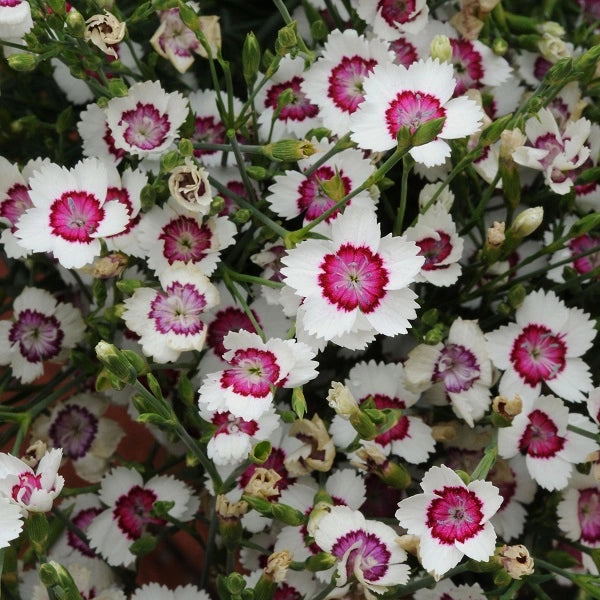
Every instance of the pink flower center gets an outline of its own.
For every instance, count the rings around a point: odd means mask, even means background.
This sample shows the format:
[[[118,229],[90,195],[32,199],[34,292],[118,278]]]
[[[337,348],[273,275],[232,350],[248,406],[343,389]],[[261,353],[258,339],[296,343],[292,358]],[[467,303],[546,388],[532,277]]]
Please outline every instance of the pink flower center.
[[[414,62],[418,60],[418,54],[415,46],[408,41],[403,36],[390,43],[390,48],[395,55],[395,63],[408,67]]]
[[[475,493],[463,487],[446,486],[442,489],[433,491],[438,497],[431,501],[426,512],[426,523],[430,530],[433,537],[443,544],[452,545],[456,542],[463,542],[477,535],[483,528],[481,522],[483,518],[482,503]]]
[[[135,109],[123,112],[119,125],[124,123],[127,125],[124,135],[125,140],[130,146],[139,148],[143,150],[151,150],[161,146],[164,142],[171,128],[167,114],[161,114],[153,104],[144,104],[137,102]]]
[[[11,231],[15,231],[17,222],[25,211],[33,206],[29,196],[29,190],[27,186],[17,183],[7,191],[5,199],[0,202],[0,217],[5,219],[11,224]]]
[[[440,352],[439,357],[435,365],[432,377],[432,382],[437,382],[442,381],[447,392],[452,393],[457,393],[468,390],[473,386],[480,376],[480,368],[477,360],[474,354],[462,345],[449,343]]]
[[[239,417],[236,417],[229,412],[215,412],[211,421],[217,428],[212,437],[216,437],[219,435],[234,435],[242,433],[252,437],[258,430],[258,423],[253,420],[247,421]]]
[[[519,441],[519,449],[521,453],[537,458],[550,458],[556,455],[559,451],[563,449],[566,439],[558,434],[558,429],[555,423],[547,414],[537,408],[528,415],[529,422]]]
[[[545,150],[547,151],[546,157],[538,160],[544,169],[548,169],[553,163],[557,155],[564,151],[564,145],[553,133],[549,132],[537,138],[534,143],[534,148]]]
[[[53,442],[53,447],[62,447],[64,456],[76,460],[86,455],[96,437],[98,430],[98,418],[84,407],[76,405],[69,405],[61,410],[57,415],[52,424],[49,431],[49,435]]]
[[[337,175],[332,168],[328,166],[322,166],[315,171],[298,186],[298,192],[297,205],[300,212],[306,211],[305,218],[310,221],[314,220],[337,202],[325,194],[318,182],[327,182]],[[344,195],[348,194],[351,190],[351,181],[348,177],[343,175],[343,170],[339,170],[339,174],[344,191]],[[339,210],[327,217],[326,222],[330,222],[339,214]]]
[[[72,519],[73,524],[81,531],[85,533],[88,527],[97,515],[102,512],[102,508],[89,508],[79,511]],[[75,531],[67,530],[67,542],[70,547],[79,551],[83,555],[89,557],[94,557],[95,555],[94,551],[90,548],[88,544],[73,532]]]
[[[280,369],[275,355],[269,351],[249,348],[237,350],[230,362],[232,367],[224,371],[221,377],[221,384],[226,388],[232,387],[235,393],[245,396],[251,396],[264,399],[271,391],[271,387],[280,380]]]
[[[195,120],[195,129],[192,137],[193,141],[206,143],[225,144],[225,128],[223,124],[212,116],[197,116]],[[193,153],[197,156],[208,155],[214,154],[217,151],[213,150],[196,149]]]
[[[403,24],[414,19],[413,14],[415,10],[415,0],[378,0],[377,5],[377,9],[383,18],[391,27],[395,27],[399,24]]]
[[[581,529],[581,541],[588,544],[595,544],[600,541],[600,491],[596,488],[587,488],[579,491],[579,495],[577,508],[579,521]]]
[[[166,47],[170,48],[176,56],[189,57],[192,51],[198,48],[199,43],[195,35],[181,20],[178,15],[170,14],[164,20],[166,26],[162,34],[159,39],[160,46],[164,51]]]
[[[105,214],[100,202],[93,194],[77,191],[70,191],[62,194],[60,198],[54,200],[50,208],[49,223],[54,235],[70,242],[89,243],[93,240],[92,234],[96,232]]]
[[[408,127],[412,134],[421,125],[433,119],[444,117],[446,113],[443,107],[441,107],[438,99],[429,94],[407,90],[398,93],[395,99],[391,101],[385,113],[387,126],[390,135],[395,139],[400,129],[404,126]]]
[[[190,217],[182,216],[170,221],[164,228],[158,239],[163,240],[164,245],[163,254],[171,266],[175,261],[190,262],[198,262],[206,256],[206,250],[210,249],[212,240],[212,233],[209,227],[205,224],[199,225],[196,219]]]
[[[359,105],[364,99],[363,82],[369,75],[377,64],[377,61],[373,59],[366,59],[356,55],[352,57],[343,57],[341,61],[331,72],[328,79],[329,84],[327,94],[328,96],[341,111],[351,114],[355,112]]]
[[[31,472],[25,472],[18,475],[19,480],[18,484],[13,485],[11,492],[11,496],[14,501],[25,505],[29,504],[32,495],[35,490],[42,490],[41,480],[42,474],[36,475]]]
[[[12,8],[17,6],[21,4],[23,0],[0,0],[0,6],[3,7],[7,7]]]
[[[366,581],[375,582],[383,577],[388,570],[388,564],[391,557],[391,553],[383,542],[374,534],[358,528],[349,532],[338,539],[331,549],[331,553],[339,559],[346,559],[346,576],[351,577],[359,569]]]
[[[568,245],[572,255],[577,255],[596,248],[600,245],[600,236],[585,234],[569,240]],[[600,266],[600,251],[573,260],[573,266],[578,273],[587,273]]]
[[[368,314],[377,308],[385,294],[385,288],[389,280],[388,273],[379,254],[373,253],[368,247],[360,246],[356,247],[349,243],[345,243],[339,248],[336,254],[329,254],[325,256],[321,264],[318,279],[324,297],[331,303],[336,305],[339,309],[349,312],[359,307],[361,311]]]
[[[217,312],[213,321],[209,324],[206,341],[207,345],[221,358],[226,351],[223,341],[226,335],[230,332],[237,332],[241,330],[248,331],[254,334],[255,328],[249,318],[243,310],[233,307],[228,307]],[[258,317],[252,310],[252,313],[259,324],[261,323]]]
[[[18,319],[11,326],[8,337],[11,344],[18,343],[21,355],[28,361],[34,363],[49,359],[57,355],[61,349],[64,334],[57,319],[53,316],[49,316],[32,309],[25,309],[19,313]]]
[[[152,302],[148,317],[154,320],[156,328],[162,335],[171,332],[180,335],[195,335],[202,331],[205,325],[200,317],[207,304],[204,294],[199,293],[196,287],[190,283],[182,284],[177,281],[168,286],[165,292],[159,292]]]
[[[410,424],[408,417],[402,415],[396,425],[376,437],[374,441],[384,447],[396,440],[402,440],[408,437],[411,437],[409,432]],[[403,409],[407,406],[404,401],[381,394],[373,394],[375,395],[366,396],[360,400],[360,405],[371,396],[373,400],[376,408],[380,410],[387,408]]]
[[[474,47],[472,41],[451,38],[452,54],[452,61],[457,82],[454,92],[455,95],[461,95],[468,89],[481,87],[480,81],[484,74],[481,55]]]
[[[453,248],[450,236],[443,231],[437,230],[440,239],[429,237],[416,242],[416,244],[420,249],[419,255],[426,257],[425,262],[421,269],[427,271],[433,270],[446,269],[451,265],[440,265],[450,254]]]
[[[555,335],[545,325],[531,324],[526,326],[514,342],[509,356],[513,366],[517,372],[531,387],[535,387],[542,381],[555,379],[565,369],[567,348],[564,339],[564,335]]]
[[[163,519],[152,517],[151,512],[154,502],[158,499],[154,491],[137,486],[133,486],[127,493],[120,496],[117,501],[113,510],[113,515],[117,523],[119,528],[128,539],[133,540],[139,539],[148,525],[155,525],[159,526],[164,525],[165,521]]]
[[[279,97],[285,90],[290,89],[293,93],[292,101],[281,109],[279,120],[286,121],[302,121],[306,119],[315,117],[318,113],[318,107],[309,101],[300,88],[303,78],[296,76],[289,81],[271,86],[266,95],[265,103],[265,107],[270,107],[276,110]]]

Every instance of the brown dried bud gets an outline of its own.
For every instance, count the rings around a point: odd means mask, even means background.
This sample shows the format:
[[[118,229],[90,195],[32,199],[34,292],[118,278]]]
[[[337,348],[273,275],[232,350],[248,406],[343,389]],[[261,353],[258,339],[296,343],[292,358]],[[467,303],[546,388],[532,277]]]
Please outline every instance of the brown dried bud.
[[[522,400],[520,396],[516,395],[511,399],[501,395],[500,395],[493,398],[492,407],[493,411],[510,421],[522,411]]]
[[[488,247],[495,248],[501,247],[505,240],[505,222],[500,222],[494,221],[492,227],[489,227],[487,231],[487,236],[486,240]]]
[[[281,583],[285,580],[288,570],[293,558],[293,553],[286,550],[275,552],[270,555],[267,560],[267,564],[264,570],[265,577],[277,583]]]
[[[524,575],[531,575],[534,571],[534,560],[530,555],[527,548],[522,544],[510,546],[505,545],[497,550],[496,558],[512,579],[520,579]]]
[[[266,500],[279,495],[279,491],[275,484],[282,478],[277,472],[272,469],[268,469],[261,467],[257,467],[245,488],[245,493],[251,496],[255,496]]]
[[[206,171],[202,168],[197,167],[188,157],[183,165],[177,167],[172,171],[168,181],[169,190],[174,199],[183,207],[188,210],[203,215],[208,214],[211,208],[212,196],[211,189]]]
[[[334,444],[322,420],[315,414],[311,420],[303,419],[296,420],[292,425],[289,432],[289,437],[294,437],[303,442],[299,448],[289,454],[285,460],[286,469],[294,476],[303,476],[314,470],[325,472],[330,471],[336,452]]]
[[[86,26],[85,37],[86,41],[90,41],[105,53],[112,56],[118,60],[118,55],[114,49],[109,47],[122,41],[126,32],[126,24],[118,20],[116,16],[106,10],[104,14],[98,14],[91,17],[86,21],[87,27]]]
[[[92,266],[91,273],[95,279],[107,279],[120,276],[126,268],[129,259],[127,255],[117,252],[115,252],[95,260]]]
[[[448,422],[441,422],[436,424],[432,426],[432,436],[435,441],[442,442],[447,442],[451,441],[455,439],[458,431],[459,423],[456,421],[450,421]]]
[[[37,466],[42,457],[46,454],[47,448],[46,443],[41,440],[37,440],[29,446],[26,450],[26,452],[21,458],[22,461],[33,469]]]
[[[216,509],[218,516],[221,520],[237,520],[239,519],[248,512],[248,503],[242,500],[237,502],[229,501],[224,494],[221,494],[216,497]]]

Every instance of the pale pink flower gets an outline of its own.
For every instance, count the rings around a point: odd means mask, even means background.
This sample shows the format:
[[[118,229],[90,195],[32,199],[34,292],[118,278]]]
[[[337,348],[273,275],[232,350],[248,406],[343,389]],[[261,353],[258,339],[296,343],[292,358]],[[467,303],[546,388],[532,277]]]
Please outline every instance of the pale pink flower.
[[[423,568],[439,577],[458,564],[465,555],[476,561],[487,561],[494,552],[496,537],[496,533],[490,520],[502,504],[502,499],[497,488],[487,481],[475,480],[466,485],[454,471],[443,465],[439,467],[432,467],[425,475],[420,485],[424,493],[414,495],[401,501],[395,516],[408,533],[420,537],[420,557]]]
[[[592,474],[584,475],[575,471],[568,486],[562,493],[562,499],[558,505],[557,512],[559,518],[558,525],[569,539],[593,548],[600,547],[600,484]]]

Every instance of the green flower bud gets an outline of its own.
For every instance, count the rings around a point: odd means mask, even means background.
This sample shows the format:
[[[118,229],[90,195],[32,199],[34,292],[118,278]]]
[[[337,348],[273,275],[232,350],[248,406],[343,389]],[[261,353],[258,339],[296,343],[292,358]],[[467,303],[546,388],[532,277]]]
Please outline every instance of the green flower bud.
[[[527,293],[526,288],[521,284],[516,284],[509,290],[508,295],[508,299],[509,303],[514,309],[518,309],[522,304],[524,300]]]
[[[148,554],[153,551],[156,547],[158,542],[157,538],[149,534],[144,534],[129,546],[129,551],[136,556],[144,556]]]
[[[277,40],[282,48],[292,48],[296,46],[298,41],[296,29],[296,23],[292,22],[279,30],[277,36]]]
[[[118,379],[111,373],[106,369],[102,369],[99,373],[96,378],[95,385],[95,390],[98,392],[103,392],[112,389],[119,391],[125,388],[125,383]]]
[[[252,216],[251,210],[247,209],[238,209],[232,216],[232,220],[237,224],[243,224],[249,221]]]
[[[336,564],[337,560],[335,556],[329,553],[325,552],[320,552],[308,558],[305,562],[306,569],[313,572],[328,570]]]
[[[302,419],[307,409],[306,401],[304,395],[303,390],[300,386],[299,388],[294,388],[292,392],[292,398],[291,402],[292,408],[299,418]]]
[[[73,8],[66,14],[66,24],[72,35],[79,38],[83,38],[85,34],[86,26],[85,20],[80,12]]]
[[[268,440],[264,440],[257,443],[252,449],[249,456],[250,460],[255,464],[259,464],[260,465],[266,462],[270,455],[272,448],[271,444]]]
[[[166,173],[172,171],[175,167],[179,166],[182,162],[181,158],[177,150],[173,150],[164,154],[161,158],[160,162],[160,166],[161,172]]]
[[[447,332],[447,329],[444,324],[438,323],[424,335],[424,341],[426,344],[433,345],[440,343],[445,337]]]
[[[119,350],[114,345],[104,341],[100,341],[95,348],[96,354],[98,358],[110,372],[123,382],[133,384],[137,379],[137,373],[135,368],[127,359],[123,353]]]
[[[405,489],[411,484],[411,477],[407,470],[401,465],[388,460],[381,468],[381,473],[377,473],[385,484],[396,489]]]
[[[311,35],[314,41],[319,42],[325,40],[329,34],[329,30],[325,22],[321,19],[317,19],[311,23],[310,29]]]
[[[226,588],[229,593],[234,595],[241,594],[246,587],[246,583],[242,575],[238,573],[230,573],[225,579],[225,584]]]
[[[44,513],[35,512],[31,514],[25,523],[25,530],[33,550],[37,556],[45,556],[48,540],[49,528],[47,519]]]
[[[178,148],[181,155],[185,157],[192,157],[194,150],[193,144],[191,140],[186,138],[182,138],[179,142]]]
[[[118,78],[114,78],[109,80],[108,87],[110,94],[114,97],[124,97],[128,95],[129,89],[126,83],[122,79]]]
[[[534,232],[541,224],[543,220],[544,212],[543,207],[539,206],[523,210],[515,219],[510,229],[511,234],[515,237],[519,239],[527,236]]]
[[[190,5],[183,1],[179,0],[178,5],[180,17],[183,22],[188,28],[194,32],[200,31],[200,24],[198,16],[195,11]]]
[[[7,61],[9,65],[13,70],[21,72],[28,72],[33,71],[37,66],[38,62],[38,58],[36,55],[29,53],[25,52],[23,53],[19,53],[8,56]]]
[[[349,420],[353,427],[361,437],[362,439],[369,440],[374,439],[377,435],[377,429],[375,425],[364,411],[359,410],[350,416]]]
[[[502,38],[496,38],[493,42],[492,48],[494,53],[499,56],[504,56],[508,49],[508,45],[507,41]]]
[[[246,167],[246,171],[249,177],[257,181],[262,181],[268,178],[269,176],[268,170],[263,167],[259,166],[251,166]]]
[[[443,129],[446,117],[442,117],[440,118],[432,119],[419,126],[412,136],[412,146],[418,146],[428,143],[436,139],[438,135]]]
[[[122,352],[125,357],[134,367],[138,376],[144,375],[148,373],[148,363],[144,357],[131,350],[124,349]]]
[[[125,294],[129,295],[133,293],[136,289],[141,288],[143,284],[140,280],[130,279],[123,279],[116,282],[116,285],[119,290]]]
[[[313,144],[306,140],[282,140],[263,146],[263,154],[270,158],[282,161],[291,162],[297,161],[308,157],[314,154],[317,150]]]
[[[256,80],[260,64],[261,52],[259,43],[254,33],[250,32],[246,36],[242,50],[242,61],[244,78],[248,85],[250,85]]]
[[[272,516],[276,519],[288,525],[295,526],[299,526],[305,524],[306,520],[304,514],[300,511],[288,505],[275,503],[272,506]]]
[[[452,47],[449,38],[445,35],[436,35],[431,42],[429,52],[432,59],[437,59],[441,62],[450,62],[452,55]]]
[[[242,499],[247,502],[249,506],[264,516],[272,517],[272,504],[266,500],[255,496],[251,496],[247,494],[243,494]]]
[[[55,567],[56,563],[51,562],[49,563],[44,563],[39,567],[38,572],[41,581],[45,587],[49,588],[58,584],[58,574]]]
[[[209,213],[212,216],[220,214],[226,206],[225,199],[220,196],[215,196],[212,200]]]

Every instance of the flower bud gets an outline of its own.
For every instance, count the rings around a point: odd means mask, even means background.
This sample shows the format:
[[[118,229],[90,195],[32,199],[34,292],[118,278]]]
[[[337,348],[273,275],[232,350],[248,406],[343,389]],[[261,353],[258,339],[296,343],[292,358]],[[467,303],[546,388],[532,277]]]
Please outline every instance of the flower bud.
[[[96,354],[99,360],[103,363],[107,370],[123,382],[133,384],[137,379],[137,373],[135,368],[117,347],[105,341],[100,341],[95,348]]]
[[[359,406],[348,387],[339,382],[333,381],[327,397],[328,404],[337,414],[347,420],[359,410]]]
[[[286,48],[287,49],[292,48],[297,45],[298,39],[296,31],[296,24],[292,22],[279,30],[277,36],[277,40],[282,48]]]
[[[518,129],[511,129],[513,130],[505,129],[500,136],[500,157],[506,159],[512,159],[512,155],[515,150],[526,143],[527,139],[524,133]]]
[[[66,24],[68,28],[72,35],[79,38],[83,38],[85,36],[86,26],[85,20],[81,13],[73,8],[66,14]]]
[[[201,167],[197,167],[190,158],[186,158],[185,164],[177,167],[172,171],[168,181],[169,191],[178,204],[191,212],[199,213],[201,215],[207,214],[210,210],[212,195],[207,172]]]
[[[46,549],[48,544],[49,528],[48,521],[44,513],[37,512],[32,512],[25,523],[25,530],[30,543],[33,550],[37,556],[41,556],[45,555]]]
[[[310,557],[305,561],[305,565],[308,570],[314,572],[322,571],[327,570],[334,566],[337,562],[337,558],[333,555],[329,553],[325,552],[321,552]]]
[[[529,235],[535,231],[541,224],[543,220],[544,212],[543,207],[539,206],[537,207],[529,208],[520,213],[515,219],[511,227],[511,232],[515,237],[520,239]]]
[[[559,23],[552,21],[546,21],[546,22],[536,25],[536,30],[540,33],[544,34],[547,33],[554,36],[559,37],[563,37],[565,34],[565,29]]]
[[[327,515],[331,510],[332,506],[329,502],[321,501],[315,504],[311,512],[310,511],[309,518],[307,524],[307,532],[309,536],[313,537],[317,529],[322,518]]]
[[[245,81],[249,84],[251,84],[256,80],[260,64],[261,52],[259,43],[254,33],[251,32],[246,35],[242,50],[242,57],[243,73]]]
[[[22,461],[33,469],[35,469],[42,457],[46,454],[47,448],[46,443],[41,440],[37,440],[29,446],[26,450],[26,454],[21,457]]]
[[[285,504],[273,503],[271,510],[273,518],[291,526],[297,527],[306,523],[305,515],[297,509]]]
[[[209,45],[212,55],[216,56],[221,47],[222,43],[222,35],[219,21],[220,17],[216,15],[199,16],[198,18],[200,29]],[[203,45],[198,48],[198,54],[206,59],[208,55]]]
[[[276,142],[263,146],[263,154],[270,158],[282,161],[297,161],[309,157],[317,152],[316,148],[313,144],[306,140],[281,140]]]
[[[212,200],[209,213],[211,216],[218,215],[225,209],[226,203],[225,199],[221,196],[215,196]]]
[[[505,240],[505,223],[495,221],[492,226],[488,228],[486,238],[486,243],[488,247],[493,248],[497,248],[501,247]]]
[[[374,439],[377,435],[377,428],[376,426],[365,412],[359,409],[359,410],[350,415],[349,420],[351,424],[358,434],[360,435],[361,439],[368,440]]]
[[[193,143],[190,139],[184,138],[179,141],[178,148],[180,154],[185,157],[192,157],[194,150]]]
[[[492,48],[494,53],[499,56],[504,56],[508,49],[508,44],[506,40],[502,38],[496,38],[493,42]]]
[[[279,489],[275,486],[281,477],[277,472],[272,469],[266,469],[262,467],[257,467],[245,488],[245,493],[250,496],[261,498],[266,500],[279,495]]]
[[[120,276],[128,265],[129,257],[121,252],[115,252],[96,259],[92,266],[92,276],[96,279],[107,279]]]
[[[247,222],[251,219],[252,215],[251,211],[249,209],[245,209],[241,208],[241,209],[236,210],[234,214],[232,215],[232,219],[236,224],[241,225]]]
[[[553,63],[554,63],[563,58],[571,56],[572,52],[562,39],[549,33],[544,33],[538,43],[538,48],[543,57]]]
[[[436,35],[431,42],[429,52],[432,59],[437,59],[441,62],[450,62],[452,55],[452,49],[449,38],[445,35]]]
[[[336,452],[334,444],[323,422],[316,413],[311,420],[299,419],[292,424],[288,435],[296,438],[303,443],[298,449],[288,454],[284,461],[287,471],[296,476],[306,475],[313,470],[324,472],[330,471]]]
[[[528,549],[522,544],[510,546],[505,545],[498,549],[496,556],[496,560],[500,563],[512,579],[520,579],[524,575],[531,575],[534,571],[534,560],[529,554]]]
[[[9,65],[13,70],[21,72],[28,72],[33,71],[36,67],[38,63],[38,59],[36,55],[26,52],[20,53],[12,54],[7,57],[7,61]]]
[[[122,41],[126,32],[126,24],[120,21],[112,13],[105,11],[104,15],[98,14],[93,16],[86,21],[87,25],[84,36],[86,41],[90,41],[104,53],[118,59],[118,55],[114,49],[109,47]]]
[[[515,395],[510,399],[505,396],[499,395],[494,398],[492,404],[492,410],[510,422],[516,416],[522,412],[522,401],[520,395]]]

